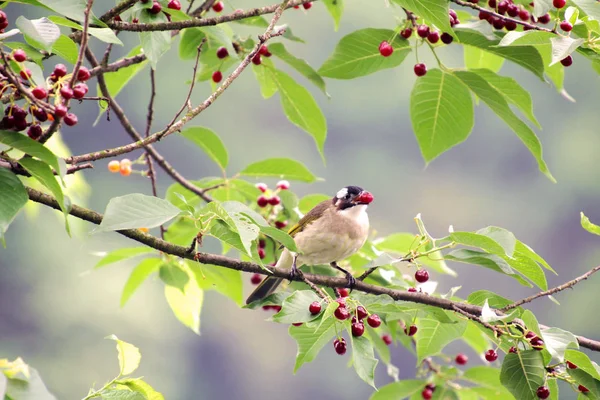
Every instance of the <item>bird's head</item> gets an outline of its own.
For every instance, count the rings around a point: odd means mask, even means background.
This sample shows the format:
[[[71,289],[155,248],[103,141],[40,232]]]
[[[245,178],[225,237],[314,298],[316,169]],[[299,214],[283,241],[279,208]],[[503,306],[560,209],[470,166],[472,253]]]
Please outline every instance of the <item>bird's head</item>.
[[[364,205],[366,206],[372,202],[374,198],[370,192],[366,191],[361,188],[357,186],[346,186],[338,191],[336,195],[332,200],[334,205],[340,210],[344,210],[359,205]]]

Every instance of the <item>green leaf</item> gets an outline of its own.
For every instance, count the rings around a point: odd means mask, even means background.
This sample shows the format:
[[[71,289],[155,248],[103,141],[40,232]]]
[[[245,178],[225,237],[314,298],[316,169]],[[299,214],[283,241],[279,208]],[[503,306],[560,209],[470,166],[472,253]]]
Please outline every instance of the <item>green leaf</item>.
[[[46,17],[34,20],[30,20],[20,15],[16,20],[15,24],[20,30],[28,44],[34,47],[50,52],[54,43],[60,36],[60,28]]]
[[[221,45],[227,48],[229,54],[236,54],[235,48],[233,48],[231,36],[232,36],[231,31],[227,31],[220,26],[205,26],[200,28],[207,36],[209,40],[216,42]]]
[[[80,21],[84,21],[84,13],[86,5],[86,0],[39,0],[40,3],[58,13],[63,15],[68,18]]]
[[[468,303],[481,306],[487,301],[490,307],[498,309],[514,303],[513,301],[505,298],[490,291],[484,290],[480,290],[472,293],[468,296],[467,301]]]
[[[271,70],[271,77],[275,82],[279,91],[281,104],[285,114],[290,121],[295,125],[301,128],[312,136],[323,158],[324,146],[327,134],[327,125],[326,120],[320,108],[309,91],[284,72],[277,70]]]
[[[297,71],[309,80],[316,86],[326,95],[328,95],[325,83],[322,77],[304,60],[296,57],[290,53],[288,51],[282,43],[273,43],[268,46],[269,51],[275,56],[279,58]],[[343,0],[327,0],[332,1],[340,2]]]
[[[59,25],[71,28],[78,30],[82,30],[82,26],[78,23],[61,16],[52,15],[48,17],[48,19],[58,25]]]
[[[489,347],[489,343],[486,337],[476,325],[473,321],[468,321],[467,327],[465,331],[462,336],[462,340],[470,346],[475,352],[479,354],[483,354]]]
[[[375,369],[378,361],[374,356],[373,344],[365,336],[356,337],[350,334],[350,336],[352,347],[352,359],[353,365],[358,376],[369,385],[376,389],[374,378]]]
[[[591,222],[587,216],[585,216],[583,212],[580,212],[581,222],[581,226],[587,231],[591,233],[596,235],[600,235],[600,226],[597,225]]]
[[[449,10],[449,5],[447,1],[441,0],[393,0],[402,7],[413,12],[425,20],[428,24],[434,24],[440,31],[452,33],[453,31],[450,25],[448,16]]]
[[[327,318],[315,331],[314,327],[310,327],[305,324],[298,327],[291,326],[289,330],[290,336],[298,343],[298,350],[294,370],[295,374],[303,364],[313,361],[316,357],[321,349],[335,336],[335,330],[334,328],[335,322],[333,318]]]
[[[56,172],[60,171],[59,163],[57,157],[46,147],[42,144],[28,137],[17,132],[0,130],[0,143],[7,145],[39,159],[50,165]]]
[[[564,361],[565,351],[570,347],[579,348],[577,337],[570,332],[557,328],[552,327],[541,331],[542,338],[546,348],[552,356],[562,362]]]
[[[478,385],[486,389],[493,394],[494,397],[483,397],[486,399],[508,399],[512,398],[511,394],[501,385],[500,378],[500,371],[499,369],[487,366],[476,366],[466,370],[461,378],[470,382]]]
[[[322,0],[325,6],[332,17],[334,21],[334,31],[338,31],[341,18],[342,14],[344,10],[344,0]]]
[[[104,256],[94,267],[94,270],[110,264],[121,261],[138,256],[144,254],[153,253],[157,250],[147,246],[140,246],[142,247],[127,248],[123,248],[112,251]]]
[[[483,69],[493,72],[498,72],[501,68],[504,62],[504,58],[484,50],[479,49],[478,47],[468,46],[464,46],[464,55],[465,67],[470,70]],[[487,25],[490,25],[486,22]]]
[[[119,390],[107,389],[101,392],[101,399],[104,400],[146,400],[146,397],[140,393],[128,390]]]
[[[417,243],[415,240],[415,235],[410,233],[395,233],[382,238],[380,238],[374,241],[374,245],[380,250],[388,252],[392,252],[402,257],[409,253]],[[447,274],[452,276],[456,276],[456,272],[447,266],[442,256],[441,252],[434,252],[428,257],[423,257],[419,259],[419,262],[430,267],[435,270],[441,273]]]
[[[486,69],[472,69],[472,72],[476,73],[484,79],[493,87],[505,97],[507,101],[515,106],[533,123],[541,129],[541,126],[535,117],[533,111],[533,104],[529,92],[519,85],[517,81],[512,78],[498,75],[491,71]]]
[[[591,375],[594,378],[600,380],[600,372],[596,369],[594,365],[588,356],[583,352],[571,349],[567,349],[564,355],[564,359],[573,363],[580,369]]]
[[[448,236],[449,240],[453,241],[459,244],[472,247],[477,247],[490,253],[502,256],[508,255],[504,247],[493,238],[483,234],[471,232],[466,232],[456,231],[458,232],[453,232]]]
[[[195,263],[197,262],[186,261],[187,266],[194,272],[198,286],[204,290],[215,290],[232,300],[241,307],[244,303],[242,273],[243,272],[212,265]]]
[[[509,276],[515,279],[524,286],[532,286],[520,276],[516,274],[509,264],[501,257],[495,254],[491,254],[482,252],[465,249],[458,249],[460,250],[455,250],[445,255],[444,259],[448,261],[453,261],[466,263],[481,266]]]
[[[539,324],[534,314],[529,310],[525,310],[521,316],[521,318],[523,321],[528,330],[532,331],[537,334],[535,335],[541,336],[541,332],[539,326]]]
[[[98,39],[103,42],[111,44],[115,44],[123,46],[123,42],[119,39],[111,28],[103,28],[89,27],[88,32],[94,37]]]
[[[552,60],[550,65],[556,64],[568,56],[577,49],[580,45],[584,43],[584,39],[574,39],[570,37],[561,36],[557,37],[554,37],[550,39],[552,46]]]
[[[594,0],[573,0],[573,3],[588,15],[596,20],[600,21],[600,11],[598,8],[597,2]]]
[[[162,281],[167,285],[177,288],[183,292],[185,289],[186,284],[190,281],[190,279],[187,272],[174,262],[169,262],[171,263],[161,265],[159,271],[159,276]]]
[[[207,155],[216,163],[217,163],[222,170],[225,170],[228,164],[228,153],[223,143],[217,134],[216,134],[210,129],[202,127],[190,127],[181,132],[181,135],[188,139],[204,150]]]
[[[410,111],[412,125],[422,154],[427,164],[448,149],[464,141],[470,134],[474,124],[473,105],[471,96],[467,88],[461,81],[451,74],[434,69],[416,81],[411,94]]]
[[[437,320],[429,318],[420,318],[418,321],[419,333],[415,335],[417,356],[419,362],[429,356],[436,355],[440,353],[446,345],[461,337],[465,331],[467,327],[466,321],[462,321],[454,323],[442,323]]]
[[[320,301],[320,298],[311,290],[298,290],[284,300],[282,304],[282,308],[279,312],[272,316],[272,320],[276,322],[290,324],[302,322],[307,322],[319,317],[311,314],[309,311],[309,305],[315,301]]]
[[[197,54],[197,49],[200,44],[205,36],[205,33],[199,28],[189,28],[181,31],[181,38],[179,44],[179,55],[180,59],[185,60],[192,60],[196,58]]]
[[[591,375],[584,371],[580,369],[571,369],[567,368],[567,371],[570,376],[576,380],[577,384],[583,385],[584,387],[588,389],[590,394],[593,394],[596,398],[600,397],[600,380],[596,379]],[[589,396],[584,396],[585,399]]]
[[[490,40],[480,33],[458,27],[454,29],[456,35],[462,44],[473,46],[492,53],[509,60],[527,69],[533,73],[544,82],[544,63],[542,57],[536,48],[532,46],[506,47],[497,47],[500,41],[499,39]]]
[[[242,246],[240,250],[247,254],[248,256],[253,257],[253,253],[252,249],[254,241],[258,238],[259,228],[247,214],[240,213],[233,210],[231,212],[225,209],[223,205],[216,202],[211,202],[206,207],[207,210],[212,212],[219,218],[226,223],[230,230],[231,230],[238,235]],[[226,241],[239,249],[234,236],[232,243],[222,236],[224,232],[217,231],[219,224],[215,224],[214,226],[219,238]]]
[[[543,290],[547,290],[548,288],[547,281],[544,273],[541,267],[533,260],[525,256],[520,253],[515,253],[513,258],[504,257],[505,261],[515,270],[519,272],[536,285]]]
[[[192,272],[184,265],[185,269],[190,278],[183,291],[170,285],[165,285],[165,295],[169,305],[177,319],[194,332],[199,335],[200,333],[200,313],[202,306],[204,297],[204,293],[197,284]]]
[[[278,89],[277,85],[270,72],[267,66],[267,64],[274,68],[272,61],[268,59],[263,59],[261,64],[259,65],[252,64],[252,69],[259,84],[261,92],[262,97],[266,99],[272,97],[276,93]]]
[[[537,160],[539,169],[553,182],[556,182],[554,178],[548,169],[545,162],[542,157],[542,150],[540,141],[532,130],[522,120],[518,118],[510,108],[505,98],[482,77],[472,72],[464,71],[456,71],[455,75],[459,78],[484,102],[502,119],[509,125]]]
[[[128,375],[134,372],[138,368],[141,359],[141,355],[138,348],[135,346],[119,339],[114,334],[107,337],[105,339],[115,340],[118,353],[118,357],[120,369],[120,375]]]
[[[140,32],[139,34],[142,48],[148,59],[152,68],[156,69],[158,61],[171,47],[171,35],[170,31],[153,31],[151,32]],[[141,23],[146,23],[150,24],[154,23],[167,22],[167,18],[164,13],[152,14],[146,11],[142,11],[139,18]]]
[[[488,227],[484,228],[477,231],[476,234],[485,236],[493,240],[503,248],[503,254],[509,257],[512,257],[514,253],[517,240],[513,233],[505,229],[493,226]]]
[[[518,254],[520,254],[542,265],[542,267],[556,273],[548,263],[541,257],[536,253],[527,245],[517,240],[516,246],[515,248]]]
[[[330,200],[332,196],[321,194],[310,194],[305,196],[299,200],[298,207],[301,213],[305,214],[321,202],[326,200]]]
[[[337,79],[351,79],[371,74],[381,70],[393,68],[401,64],[407,54],[411,51],[409,42],[398,36],[391,30],[367,28],[350,33],[343,37],[337,45],[333,53],[317,71],[322,76]],[[388,41],[394,48],[393,54],[388,57],[382,57],[378,49],[381,41]]]
[[[148,61],[145,60],[139,63],[131,65],[114,72],[104,73],[104,77],[108,91],[113,97],[116,97],[135,75],[145,67]],[[136,46],[129,52],[125,58],[129,58],[137,55],[142,52],[141,46]],[[106,110],[107,106],[106,102],[99,101],[98,104],[100,108],[99,118]],[[102,92],[98,87],[98,93]]]
[[[0,197],[0,241],[4,236],[4,234],[20,210],[28,201],[28,195],[23,185],[17,176],[7,169],[3,168],[0,168],[0,193],[3,193]]]
[[[538,388],[544,384],[546,372],[544,366],[543,358],[541,352],[534,350],[526,350],[515,353],[507,353],[501,366],[500,379],[501,383],[514,395],[516,399],[532,399],[537,398],[536,392]]]
[[[534,4],[533,15],[537,18],[545,14],[550,10],[553,8],[553,2],[550,0],[539,0],[537,5],[534,1]]]
[[[293,252],[297,252],[298,251],[294,240],[291,236],[284,231],[271,226],[260,226],[260,232],[270,237],[280,243]]]
[[[28,367],[29,373],[29,377],[26,381],[19,379],[7,379],[5,390],[4,399],[19,400],[56,400],[56,397],[49,392],[36,369]],[[4,375],[0,373],[0,377],[4,377]],[[0,392],[3,390],[0,386]],[[1,378],[0,383],[2,383]]]
[[[120,301],[120,307],[124,307],[127,302],[133,294],[144,281],[153,273],[158,269],[162,262],[162,260],[158,258],[148,258],[141,261],[132,271],[124,287]]]
[[[140,378],[133,379],[123,379],[118,381],[119,384],[124,385],[128,387],[132,390],[136,392],[140,393],[144,395],[146,400],[164,400],[164,396],[159,392],[154,389],[147,383]]]
[[[153,196],[149,196],[137,193],[134,193],[110,199],[105,211],[103,220],[95,232],[129,229],[146,228],[153,228],[162,225],[178,215],[182,211],[167,201]]]
[[[413,395],[422,392],[427,382],[423,380],[401,380],[403,381],[394,382],[379,388],[379,390],[373,393],[369,400],[396,400],[408,398]]]
[[[309,183],[315,182],[318,179],[307,169],[305,165],[295,160],[287,158],[272,158],[259,161],[246,166],[240,173],[242,175],[256,177],[272,177],[276,178],[301,181]]]
[[[58,55],[64,59],[71,64],[75,64],[77,60],[78,54],[78,50],[77,46],[74,41],[65,35],[61,35],[53,44],[51,52]]]
[[[56,199],[65,217],[66,231],[70,231],[67,218],[70,206],[68,199],[64,195],[62,189],[48,164],[31,158],[25,157],[19,160],[19,164],[29,172],[33,178],[34,178],[50,191]]]

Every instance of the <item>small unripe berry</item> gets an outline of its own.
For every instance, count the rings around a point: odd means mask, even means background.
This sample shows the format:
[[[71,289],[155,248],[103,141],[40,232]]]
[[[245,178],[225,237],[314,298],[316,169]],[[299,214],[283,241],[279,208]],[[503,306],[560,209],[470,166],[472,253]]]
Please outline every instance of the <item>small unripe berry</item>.
[[[122,176],[128,176],[132,173],[132,169],[131,165],[120,165],[120,169],[119,171]]]
[[[19,62],[23,62],[26,61],[27,57],[25,51],[21,49],[15,49],[12,55],[15,61]]]
[[[113,160],[108,163],[108,170],[113,173],[116,173],[120,171],[120,165],[119,161],[115,160]]]

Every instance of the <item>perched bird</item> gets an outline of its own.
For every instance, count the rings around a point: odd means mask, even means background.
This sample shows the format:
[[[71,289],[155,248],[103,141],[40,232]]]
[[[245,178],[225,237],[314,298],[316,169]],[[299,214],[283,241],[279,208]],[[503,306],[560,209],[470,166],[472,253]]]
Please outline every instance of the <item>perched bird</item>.
[[[313,265],[328,264],[344,273],[348,281],[348,285],[351,289],[355,283],[354,277],[347,271],[337,265],[337,261],[341,261],[358,251],[363,245],[368,237],[369,227],[369,219],[366,211],[368,206],[373,200],[372,194],[356,186],[347,186],[338,191],[335,197],[320,203],[307,213],[288,233],[293,237],[299,253],[292,253],[288,249],[284,249],[276,265],[277,268],[287,268],[291,269],[290,275],[292,279],[298,272],[298,267],[304,265]],[[272,294],[284,279],[276,277],[267,277],[250,295],[246,301],[247,305]]]

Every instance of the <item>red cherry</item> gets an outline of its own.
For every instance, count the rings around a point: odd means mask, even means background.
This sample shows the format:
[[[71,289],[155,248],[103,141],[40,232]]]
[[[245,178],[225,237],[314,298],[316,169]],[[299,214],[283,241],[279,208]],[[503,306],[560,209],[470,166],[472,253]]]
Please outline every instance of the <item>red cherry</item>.
[[[308,3],[303,3],[302,5],[305,10],[307,10],[311,8],[312,6],[312,2],[306,2]]]
[[[31,139],[36,140],[42,135],[42,127],[38,124],[34,124],[30,126],[27,132],[28,135]]]
[[[566,364],[568,368],[573,369],[577,369],[578,367],[577,365],[569,361],[566,361]]]
[[[573,29],[573,25],[569,22],[565,20],[560,23],[560,27],[563,31],[568,32],[569,32]]]
[[[45,99],[48,95],[48,94],[45,88],[41,87],[34,87],[36,88],[32,89],[32,94],[36,99],[41,100]]]
[[[517,30],[516,29],[517,27],[517,23],[513,21],[507,21],[506,20],[505,25],[506,30],[511,31]]]
[[[340,339],[335,339],[333,345],[334,343],[334,348],[337,354],[342,355],[344,355],[345,354],[347,349],[346,342],[344,338],[338,338]]]
[[[272,196],[268,201],[269,204],[273,206],[279,205],[281,202],[281,200],[279,196]]]
[[[281,190],[287,190],[290,188],[290,184],[289,181],[285,180],[282,180],[277,183],[276,187]]]
[[[563,8],[566,4],[566,0],[553,0],[553,4],[555,8],[559,9]]]
[[[461,365],[466,365],[468,361],[468,357],[464,354],[460,353],[456,356],[455,360],[456,364]]]
[[[213,10],[218,13],[224,10],[224,6],[223,2],[219,1],[219,2],[214,3],[212,7]]]
[[[86,95],[88,91],[88,87],[87,84],[83,83],[77,83],[73,88],[73,97],[76,99],[81,99]]]
[[[403,29],[400,33],[401,36],[406,39],[410,38],[410,37],[412,34],[413,30],[410,28],[405,28],[407,29]]]
[[[64,77],[67,73],[67,69],[65,65],[63,64],[56,64],[55,66],[52,74],[57,77]]]
[[[525,338],[530,339],[536,336],[535,332],[531,331],[528,331],[525,336]]]
[[[417,31],[418,36],[422,38],[427,38],[430,32],[430,30],[429,26],[428,26],[424,24],[418,26]]]
[[[425,64],[423,63],[419,63],[414,66],[414,72],[416,76],[420,77],[424,76],[427,72],[427,68]]]
[[[530,18],[530,14],[527,10],[523,9],[522,8],[519,12],[519,18],[524,21],[528,21]]]
[[[265,56],[270,55],[270,53],[267,46],[266,45],[262,45],[259,49],[259,51],[258,53]]]
[[[66,99],[71,99],[74,95],[74,93],[72,89],[67,85],[63,85],[60,90],[61,97],[65,98]]]
[[[91,75],[90,71],[84,66],[81,66],[77,74],[77,80],[83,82],[88,81],[86,80],[90,79]]]
[[[59,104],[55,106],[55,110],[54,115],[57,117],[64,117],[67,113],[68,110],[67,107],[61,104]]]
[[[260,65],[262,63],[261,56],[258,52],[252,59],[252,63],[256,65]]]
[[[379,53],[384,57],[390,57],[394,50],[392,46],[386,41],[382,41],[379,46]]]
[[[311,303],[309,307],[309,311],[312,315],[316,315],[320,313],[321,311],[321,304],[317,301],[315,301]]]
[[[170,0],[167,6],[170,9],[176,10],[180,10],[181,8],[181,4],[179,0]]]
[[[573,61],[572,56],[570,55],[560,61],[561,63],[564,67],[568,67],[572,65]]]
[[[413,336],[417,333],[418,329],[417,326],[413,325],[409,326],[411,327],[405,328],[405,330],[404,330],[406,335],[409,336]]]
[[[259,243],[258,244],[259,248],[265,248],[266,246],[266,241],[263,239],[259,239]]]
[[[26,61],[27,57],[25,51],[21,49],[15,49],[12,55],[15,61],[19,62],[23,62]]]
[[[415,280],[420,283],[423,283],[428,281],[429,280],[429,276],[428,271],[424,269],[421,269],[415,272]]]
[[[381,325],[381,321],[380,317],[376,314],[371,314],[367,319],[367,324],[373,328],[376,328],[380,326]]]
[[[72,113],[68,113],[64,118],[64,121],[67,126],[73,126],[77,124],[78,123],[78,119],[76,115]]]
[[[498,356],[497,352],[495,350],[491,349],[484,354],[485,358],[488,362],[493,362],[497,360]]]
[[[260,196],[259,198],[258,196],[257,202],[258,206],[262,208],[266,207],[268,205],[269,201],[265,196]]]
[[[357,309],[357,315],[359,320],[361,320],[367,317],[368,315],[367,311],[366,310],[363,306],[358,306]]]
[[[412,292],[413,293],[417,292],[417,289],[413,287],[410,287],[408,290],[408,292]]]
[[[264,249],[263,248],[259,248],[258,250],[258,254],[260,259],[264,259],[266,257],[266,253]]]
[[[517,348],[513,346],[511,348],[510,346],[509,353],[517,353]]]
[[[549,390],[546,386],[542,386],[538,388],[536,392],[537,397],[541,399],[546,399],[550,396],[550,392]]]
[[[583,393],[585,393],[589,392],[589,388],[588,390],[585,386],[581,385],[579,385],[578,388],[579,391]]]
[[[365,327],[363,323],[361,322],[354,322],[356,323],[352,323],[351,327],[352,335],[356,337],[359,337],[363,335],[365,330]]]
[[[549,14],[544,14],[538,18],[538,22],[545,24],[549,23],[551,19]]]
[[[340,297],[344,298],[349,296],[349,290],[346,288],[339,288],[338,290]]]
[[[275,224],[276,228],[281,229],[285,228],[287,226],[288,222],[286,221],[276,221]]]
[[[346,307],[343,307],[339,306],[334,313],[335,317],[340,320],[345,320],[349,318],[350,316],[350,314]]]
[[[256,273],[254,273],[251,277],[251,282],[252,284],[257,285],[262,281],[262,276],[260,274]]]
[[[453,36],[446,32],[445,32],[441,34],[441,39],[444,44],[449,44],[453,42]]]
[[[30,69],[26,68],[26,69],[20,71],[20,73],[19,73],[22,79],[27,80],[31,77],[31,73],[32,74]]]
[[[152,14],[157,14],[161,12],[162,10],[162,6],[158,1],[154,1],[151,8],[148,9],[148,11]]]
[[[302,325],[304,323],[300,322],[298,323],[292,323],[293,326],[297,327]]]
[[[213,82],[218,83],[221,81],[223,77],[221,71],[216,71],[212,74],[212,78]]]
[[[385,344],[389,346],[390,345],[392,344],[392,339],[390,335],[386,334],[385,334],[381,336],[381,337]]]
[[[268,186],[264,183],[258,183],[254,186],[262,192],[265,193],[268,188]]]
[[[427,37],[428,41],[433,44],[434,44],[438,42],[440,38],[440,34],[436,31],[431,31]]]
[[[433,391],[430,391],[432,390],[426,388],[422,391],[421,396],[424,400],[431,400],[433,396]]]
[[[508,6],[507,13],[510,17],[517,17],[519,14],[519,9],[517,5],[513,4],[509,4]]]
[[[222,59],[228,56],[229,54],[227,48],[223,47],[220,47],[217,51],[216,53],[218,58],[221,59]]]

